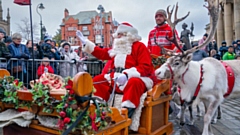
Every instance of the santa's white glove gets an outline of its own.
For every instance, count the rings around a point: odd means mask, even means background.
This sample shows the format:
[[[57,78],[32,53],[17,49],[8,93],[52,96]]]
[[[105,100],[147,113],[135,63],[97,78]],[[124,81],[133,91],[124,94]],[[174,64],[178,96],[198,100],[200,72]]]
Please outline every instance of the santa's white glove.
[[[128,78],[126,74],[120,74],[117,78],[116,82],[120,85],[118,86],[123,86],[128,80]]]
[[[86,40],[81,31],[79,30],[76,31],[76,35],[81,41],[82,45],[86,44]]]

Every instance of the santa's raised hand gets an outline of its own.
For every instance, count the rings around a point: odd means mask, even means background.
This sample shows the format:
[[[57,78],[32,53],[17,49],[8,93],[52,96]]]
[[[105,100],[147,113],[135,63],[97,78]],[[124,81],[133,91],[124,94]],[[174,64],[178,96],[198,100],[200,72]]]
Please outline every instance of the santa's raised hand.
[[[86,44],[86,40],[81,31],[79,30],[76,31],[76,35],[81,41],[82,45]]]

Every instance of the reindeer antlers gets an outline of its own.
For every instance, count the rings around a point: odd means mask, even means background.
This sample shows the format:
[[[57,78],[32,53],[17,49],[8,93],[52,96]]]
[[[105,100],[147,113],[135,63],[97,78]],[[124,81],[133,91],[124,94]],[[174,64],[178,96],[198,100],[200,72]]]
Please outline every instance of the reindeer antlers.
[[[203,5],[208,9],[208,10],[212,20],[211,23],[211,30],[208,37],[203,44],[197,46],[189,50],[188,50],[185,52],[183,53],[191,53],[196,51],[205,46],[209,44],[209,43],[213,37],[215,33],[217,25],[218,20],[219,6],[218,8],[219,2],[219,0],[217,0],[217,5],[214,4],[214,1],[216,0],[207,0],[208,4],[208,6]]]
[[[168,16],[166,19],[166,20],[171,27],[173,35],[173,37],[169,38],[170,37],[166,36],[166,39],[175,44],[178,49],[181,50],[182,53],[184,53],[184,52],[179,45],[178,42],[177,37],[176,39],[175,27],[177,24],[189,16],[190,12],[186,13],[188,14],[186,15],[185,16],[181,18],[177,18],[178,7],[178,3],[176,3],[176,9],[174,15],[174,22],[171,21],[171,17],[174,9],[175,7],[174,5],[172,9],[171,10],[170,12],[169,10],[170,4],[167,8],[167,12]]]
[[[174,22],[171,21],[171,17],[174,9],[175,7],[174,5],[170,12],[169,11],[170,4],[167,8],[167,10],[168,18],[166,20],[171,27],[173,31],[174,29],[175,31],[175,26],[180,22],[189,16],[190,12],[186,13],[188,14],[186,15],[185,16],[181,18],[177,18],[178,6],[178,1],[176,4],[176,9],[174,15]]]

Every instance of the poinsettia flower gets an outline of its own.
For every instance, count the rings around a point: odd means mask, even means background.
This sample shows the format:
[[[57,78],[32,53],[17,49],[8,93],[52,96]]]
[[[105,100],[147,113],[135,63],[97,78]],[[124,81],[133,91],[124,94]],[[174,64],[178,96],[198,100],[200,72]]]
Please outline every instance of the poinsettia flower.
[[[67,84],[71,86],[73,86],[73,81],[70,79],[69,79]]]
[[[19,83],[19,81],[20,80],[16,79],[15,78],[14,83],[17,87]]]
[[[72,88],[72,86],[68,85],[67,85],[64,87],[68,90],[71,90]]]
[[[69,92],[70,96],[71,95],[75,93],[73,89],[70,89]]]
[[[68,117],[65,117],[64,119],[64,123],[67,124],[72,120]]]

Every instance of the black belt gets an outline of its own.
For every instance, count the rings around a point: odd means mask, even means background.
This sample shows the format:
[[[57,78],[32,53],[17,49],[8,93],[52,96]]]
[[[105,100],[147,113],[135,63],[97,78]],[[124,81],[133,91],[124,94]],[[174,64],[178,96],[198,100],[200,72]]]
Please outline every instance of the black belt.
[[[123,70],[125,70],[125,68],[117,67],[119,68],[115,68],[110,71],[113,72],[122,73]]]

